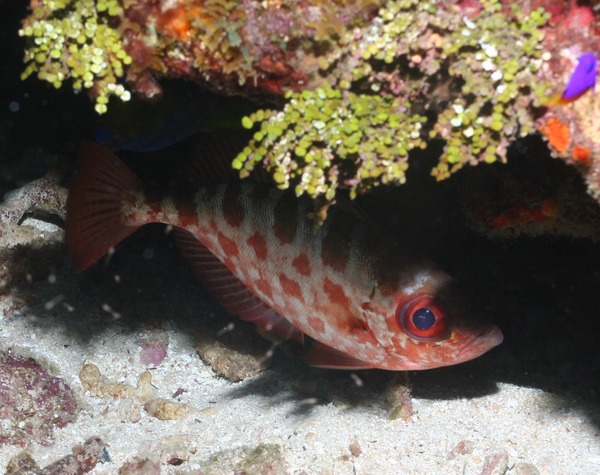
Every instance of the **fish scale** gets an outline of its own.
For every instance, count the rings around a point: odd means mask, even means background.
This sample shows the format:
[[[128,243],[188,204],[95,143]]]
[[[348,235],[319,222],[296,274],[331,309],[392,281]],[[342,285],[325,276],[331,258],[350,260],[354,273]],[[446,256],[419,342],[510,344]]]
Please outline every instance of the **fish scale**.
[[[310,217],[310,206],[291,194],[260,184],[232,183],[202,187],[187,197],[153,200],[144,192],[142,182],[116,157],[96,144],[87,144],[69,194],[67,224],[67,239],[77,270],[84,270],[120,241],[146,223],[161,222],[174,227],[176,240],[200,279],[231,313],[256,324],[260,330],[303,342],[305,334],[312,339],[306,360],[316,366],[353,369],[378,368],[394,370],[423,369],[454,364],[474,358],[501,342],[502,335],[496,327],[478,318],[447,297],[451,279],[430,261],[401,244],[377,227],[334,208],[323,226],[316,227]]]
[[[245,286],[253,288],[258,297],[277,312],[290,318],[302,332],[314,337],[313,327],[323,328],[319,340],[331,346],[337,333],[345,329],[342,325],[348,325],[350,310],[337,300],[342,296],[348,301],[354,300],[344,294],[343,286],[349,279],[359,281],[348,272],[341,274],[331,265],[324,265],[322,255],[322,243],[329,230],[327,226],[315,232],[313,224],[307,219],[298,220],[291,240],[282,239],[284,232],[265,232],[278,226],[290,229],[288,220],[275,222],[275,211],[280,200],[287,198],[280,192],[273,190],[263,195],[255,189],[264,185],[235,186],[238,196],[229,193],[230,185],[224,185],[210,190],[213,195],[209,197],[205,189],[195,197],[196,216],[214,216],[216,234],[209,223],[205,224],[201,218],[191,226],[187,223],[188,229],[193,228],[192,234],[220,260],[224,263]],[[302,253],[313,264],[309,276],[300,274],[292,264]],[[232,218],[224,212],[234,207],[224,201],[233,198],[243,211],[243,219]],[[339,286],[341,294],[327,293],[325,282],[330,282],[329,286]],[[342,268],[355,268],[352,262],[343,263]],[[311,311],[307,313],[307,302],[314,302]],[[174,217],[173,225],[186,227]],[[289,211],[306,216],[301,210],[293,209]],[[356,301],[351,304],[356,307],[360,302]],[[233,252],[231,241],[236,243]],[[293,285],[298,290],[289,291]],[[282,217],[290,216],[282,213]]]

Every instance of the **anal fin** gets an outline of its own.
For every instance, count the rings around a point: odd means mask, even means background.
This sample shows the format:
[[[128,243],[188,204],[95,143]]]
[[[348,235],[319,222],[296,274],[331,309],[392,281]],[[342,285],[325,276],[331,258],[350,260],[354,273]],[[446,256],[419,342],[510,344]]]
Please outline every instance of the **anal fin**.
[[[173,234],[181,251],[190,263],[199,280],[222,305],[226,310],[244,320],[254,323],[261,332],[274,335],[285,340],[293,340],[300,343],[304,342],[304,334],[285,318],[262,301],[250,290],[211,252],[191,233],[181,228],[173,229]]]

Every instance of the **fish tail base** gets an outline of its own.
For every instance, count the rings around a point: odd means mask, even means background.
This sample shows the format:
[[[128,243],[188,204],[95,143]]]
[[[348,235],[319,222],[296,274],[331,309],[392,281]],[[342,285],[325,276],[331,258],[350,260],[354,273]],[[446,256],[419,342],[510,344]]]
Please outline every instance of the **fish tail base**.
[[[123,221],[122,210],[126,194],[143,188],[142,182],[133,172],[114,155],[102,146],[91,142],[82,144],[80,163],[68,195],[67,206],[66,241],[73,259],[75,268],[79,272],[85,270],[107,253],[121,241],[138,229],[142,224],[131,225]]]

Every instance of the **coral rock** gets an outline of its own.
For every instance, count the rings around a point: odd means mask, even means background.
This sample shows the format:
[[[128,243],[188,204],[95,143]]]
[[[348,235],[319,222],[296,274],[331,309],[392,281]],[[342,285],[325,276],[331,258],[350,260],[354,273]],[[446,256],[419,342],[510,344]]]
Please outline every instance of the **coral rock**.
[[[73,391],[63,380],[50,374],[46,369],[33,359],[15,355],[10,353],[0,352],[0,423],[3,429],[0,433],[0,445],[7,443],[22,446],[34,441],[47,446],[53,441],[53,428],[62,428],[74,420],[78,407]]]

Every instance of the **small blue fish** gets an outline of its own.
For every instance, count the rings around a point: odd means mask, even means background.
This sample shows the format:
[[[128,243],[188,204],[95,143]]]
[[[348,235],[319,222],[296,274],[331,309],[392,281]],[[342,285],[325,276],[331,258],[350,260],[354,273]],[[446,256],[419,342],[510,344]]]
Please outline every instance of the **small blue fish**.
[[[594,53],[588,52],[579,56],[578,63],[570,77],[569,81],[562,95],[558,101],[561,105],[572,102],[576,100],[589,90],[594,88],[597,78],[598,62],[597,57]]]

